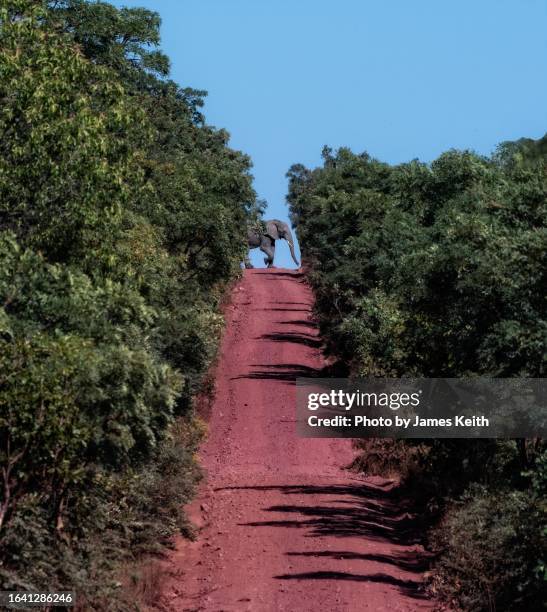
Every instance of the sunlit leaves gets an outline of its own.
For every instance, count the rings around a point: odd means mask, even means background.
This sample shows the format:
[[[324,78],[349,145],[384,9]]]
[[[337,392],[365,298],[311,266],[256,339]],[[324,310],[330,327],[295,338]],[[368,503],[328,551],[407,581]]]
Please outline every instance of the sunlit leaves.
[[[90,598],[109,592],[109,608],[113,601],[107,575],[113,560],[154,545],[156,552],[184,522],[182,504],[187,500],[198,474],[192,457],[201,431],[191,413],[191,402],[214,355],[223,323],[217,308],[226,284],[237,274],[244,252],[247,221],[257,213],[248,157],[227,147],[229,133],[206,126],[201,110],[205,92],[183,88],[167,79],[169,60],[158,48],[160,16],[146,9],[118,9],[103,2],[20,0],[0,0],[0,468],[0,582],[11,587],[76,587]]]
[[[358,372],[390,375],[457,376],[473,374],[541,376],[544,371],[545,309],[542,289],[545,285],[545,191],[547,184],[544,161],[503,163],[467,152],[449,151],[428,166],[415,162],[390,168],[364,155],[357,156],[343,149],[335,155],[329,152],[324,167],[310,172],[296,166],[290,173],[289,199],[317,295],[318,315],[332,348]]]

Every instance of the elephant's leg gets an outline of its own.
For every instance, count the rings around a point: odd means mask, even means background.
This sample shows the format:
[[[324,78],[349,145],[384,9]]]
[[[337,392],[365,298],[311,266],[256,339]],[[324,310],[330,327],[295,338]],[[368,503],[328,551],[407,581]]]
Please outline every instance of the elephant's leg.
[[[246,269],[253,269],[254,267],[251,262],[250,259],[249,254],[247,254],[244,259],[244,265]]]
[[[266,255],[264,261],[268,268],[273,267],[274,258],[275,252],[275,241],[268,237],[264,237],[266,238],[261,244],[260,248]]]

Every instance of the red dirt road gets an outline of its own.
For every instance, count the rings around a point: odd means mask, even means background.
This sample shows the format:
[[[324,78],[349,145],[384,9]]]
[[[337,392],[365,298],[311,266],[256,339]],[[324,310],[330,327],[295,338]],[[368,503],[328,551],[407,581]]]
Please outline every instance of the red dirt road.
[[[403,510],[390,483],[381,479],[363,479],[343,469],[354,458],[350,440],[302,439],[295,435],[295,377],[314,373],[324,366],[317,331],[310,318],[313,297],[301,274],[284,269],[248,270],[234,290],[217,369],[216,397],[209,424],[209,435],[199,454],[208,477],[190,511],[201,527],[197,542],[179,541],[168,562],[169,577],[160,602],[163,611],[312,612],[380,610],[430,610],[433,606],[421,593],[423,550],[412,527],[412,518]]]

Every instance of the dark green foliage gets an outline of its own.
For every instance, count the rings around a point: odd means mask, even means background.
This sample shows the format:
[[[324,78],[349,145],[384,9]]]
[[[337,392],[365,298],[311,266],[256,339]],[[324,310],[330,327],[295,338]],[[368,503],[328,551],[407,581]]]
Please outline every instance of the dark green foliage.
[[[478,375],[540,377],[545,376],[547,257],[547,170],[544,138],[539,141],[524,140],[501,145],[492,159],[469,152],[449,151],[429,165],[416,161],[392,167],[346,149],[323,151],[324,166],[311,171],[298,164],[289,170],[289,204],[316,297],[316,313],[329,349],[354,376],[466,377]],[[368,472],[392,472],[398,462],[410,487],[418,481],[420,494],[435,517],[448,510],[447,518],[436,533],[436,540],[443,552],[438,565],[438,592],[467,609],[509,609],[528,609],[540,588],[540,572],[532,568],[545,568],[537,543],[545,534],[545,488],[540,490],[543,442],[471,440],[393,441],[363,441],[364,453],[355,466]],[[463,525],[468,512],[475,517],[477,542],[467,541]],[[499,525],[482,519],[499,502]],[[526,515],[533,524],[525,534],[520,525]],[[460,568],[456,579],[449,567]],[[514,554],[515,562],[504,560]],[[474,562],[466,568],[468,556]]]
[[[46,3],[52,10],[46,16],[49,21],[60,30],[69,32],[74,40],[81,48],[85,55],[97,63],[114,68],[126,78],[129,71],[137,78],[147,75],[167,76],[169,72],[169,58],[156,48],[160,42],[159,28],[161,21],[159,14],[143,8],[131,8],[125,7],[118,9],[106,2],[81,0],[53,0]]]
[[[51,529],[51,518],[39,495],[25,495],[2,537],[2,555],[5,563],[0,572],[3,587],[7,589],[34,589],[39,585],[52,586],[70,585],[86,600],[85,609],[126,610],[136,609],[136,601],[127,601],[116,580],[119,565],[142,554],[158,553],[169,544],[174,531],[192,535],[182,508],[192,496],[200,475],[193,458],[202,429],[189,422],[175,427],[172,433],[160,446],[153,459],[138,469],[129,469],[106,476],[97,473],[86,481],[85,486],[70,497],[64,512],[62,530]]]
[[[142,185],[131,148],[137,134],[146,132],[145,117],[126,96],[113,74],[88,62],[77,52],[69,38],[54,35],[37,25],[44,14],[37,4],[4,0],[0,20],[0,102],[0,221],[2,228],[13,230],[22,244],[46,253],[49,261],[89,263],[89,269],[97,270],[100,264],[112,264],[112,248],[119,235],[124,206],[135,197]]]
[[[544,346],[547,330],[543,292],[546,282],[546,245],[547,187],[545,162],[501,163],[469,153],[449,152],[428,166],[415,162],[391,168],[364,155],[355,155],[342,148],[335,157],[327,152],[324,167],[310,172],[300,167],[291,168],[288,198],[317,294],[319,318],[335,353],[352,362],[354,373],[384,375],[464,376],[475,373],[497,376],[542,376],[544,372]]]
[[[542,576],[537,561],[546,556],[545,538],[541,535],[542,511],[537,499],[527,492],[512,490],[493,491],[482,486],[472,486],[462,496],[458,503],[451,507],[440,524],[432,533],[433,548],[443,551],[432,586],[433,592],[469,611],[478,611],[486,609],[515,610],[544,610],[542,596]]]
[[[199,475],[193,456],[202,428],[192,414],[191,396],[200,390],[204,374],[214,355],[223,322],[217,308],[226,286],[237,274],[244,252],[246,223],[258,212],[248,157],[227,147],[228,133],[207,126],[200,111],[205,93],[183,88],[167,79],[169,61],[158,49],[160,16],[145,9],[118,9],[104,2],[0,0],[0,580],[5,588],[76,588],[88,601],[86,605],[99,607],[116,588],[112,572],[117,563],[146,551],[159,551],[177,530],[189,531],[181,508],[191,495]]]

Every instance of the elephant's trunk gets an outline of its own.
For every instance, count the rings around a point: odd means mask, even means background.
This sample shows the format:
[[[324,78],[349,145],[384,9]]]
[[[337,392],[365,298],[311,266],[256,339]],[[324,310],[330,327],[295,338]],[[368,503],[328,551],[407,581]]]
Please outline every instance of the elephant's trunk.
[[[298,267],[300,264],[295,255],[294,248],[294,244],[292,235],[289,229],[287,229],[286,235],[287,233],[286,239],[288,243],[291,255],[293,260]]]

